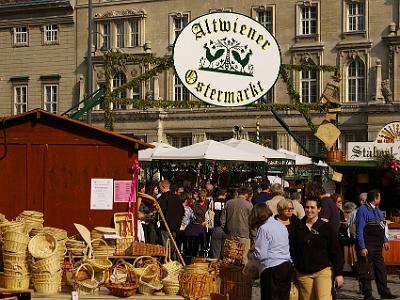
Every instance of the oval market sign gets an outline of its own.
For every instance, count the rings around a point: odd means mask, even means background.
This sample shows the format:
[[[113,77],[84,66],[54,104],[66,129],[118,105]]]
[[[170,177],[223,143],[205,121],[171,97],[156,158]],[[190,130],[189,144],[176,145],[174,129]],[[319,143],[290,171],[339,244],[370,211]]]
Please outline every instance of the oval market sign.
[[[242,106],[253,102],[264,96],[274,84],[278,78],[281,62],[281,57],[279,47],[275,39],[264,26],[249,17],[235,13],[211,13],[195,19],[186,26],[175,41],[173,57],[175,70],[181,81],[194,96],[207,103],[219,106]]]

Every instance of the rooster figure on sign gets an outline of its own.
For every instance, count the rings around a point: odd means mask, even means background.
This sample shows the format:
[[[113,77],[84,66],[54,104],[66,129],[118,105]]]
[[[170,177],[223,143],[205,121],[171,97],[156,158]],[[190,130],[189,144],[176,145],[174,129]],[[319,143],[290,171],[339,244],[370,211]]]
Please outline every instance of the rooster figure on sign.
[[[215,61],[217,60],[224,54],[225,50],[226,49],[219,49],[213,54],[212,55],[210,48],[206,45],[208,44],[204,44],[204,48],[206,51],[206,59],[207,59],[209,63],[209,67],[212,67],[214,62]]]

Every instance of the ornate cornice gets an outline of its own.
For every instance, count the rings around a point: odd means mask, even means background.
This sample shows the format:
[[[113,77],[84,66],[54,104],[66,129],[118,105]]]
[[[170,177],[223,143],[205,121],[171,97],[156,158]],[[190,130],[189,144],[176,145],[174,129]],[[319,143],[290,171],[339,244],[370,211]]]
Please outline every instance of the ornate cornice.
[[[117,18],[126,17],[144,17],[148,14],[147,13],[144,9],[137,10],[131,9],[125,9],[127,10],[115,11],[110,11],[102,13],[97,13],[93,16],[96,20],[107,19]]]

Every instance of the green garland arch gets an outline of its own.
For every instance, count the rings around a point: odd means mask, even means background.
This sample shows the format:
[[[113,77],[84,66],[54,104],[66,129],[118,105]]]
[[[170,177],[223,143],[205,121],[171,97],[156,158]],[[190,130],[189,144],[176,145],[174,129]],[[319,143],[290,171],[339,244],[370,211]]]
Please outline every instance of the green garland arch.
[[[128,89],[132,89],[137,83],[150,79],[160,73],[173,67],[173,60],[172,56],[156,57],[151,54],[139,55],[134,55],[109,51],[104,55],[104,67],[106,88],[104,98],[104,116],[105,128],[112,131],[114,129],[113,122],[113,113],[111,109],[111,103],[115,104],[130,105],[137,109],[154,108],[196,108],[209,106],[210,105],[198,100],[175,101],[163,100],[136,100],[124,98],[118,98],[118,94]],[[339,73],[337,67],[332,66],[309,64],[294,65],[282,64],[280,71],[280,76],[287,86],[287,92],[291,100],[291,104],[279,104],[275,103],[269,104],[249,104],[261,111],[269,111],[273,110],[280,111],[286,111],[295,110],[301,113],[313,133],[315,132],[315,127],[311,119],[310,111],[325,111],[325,105],[321,104],[307,104],[301,103],[299,94],[294,88],[293,83],[289,75],[289,71],[300,71],[305,70],[329,72],[333,72],[337,77]],[[138,76],[111,91],[111,87],[112,73],[114,66],[124,66],[127,64],[152,65],[153,68]]]

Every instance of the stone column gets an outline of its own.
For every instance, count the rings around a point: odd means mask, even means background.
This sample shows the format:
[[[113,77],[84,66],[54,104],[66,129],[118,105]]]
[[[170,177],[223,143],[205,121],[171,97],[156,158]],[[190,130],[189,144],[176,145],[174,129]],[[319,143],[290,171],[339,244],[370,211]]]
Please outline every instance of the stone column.
[[[381,85],[382,81],[382,69],[381,60],[379,59],[377,59],[375,68],[376,70],[375,90],[374,100],[377,101],[384,102],[384,98],[382,94],[382,89]]]
[[[159,100],[159,78],[158,76],[154,76],[153,79],[153,94],[154,100]]]

